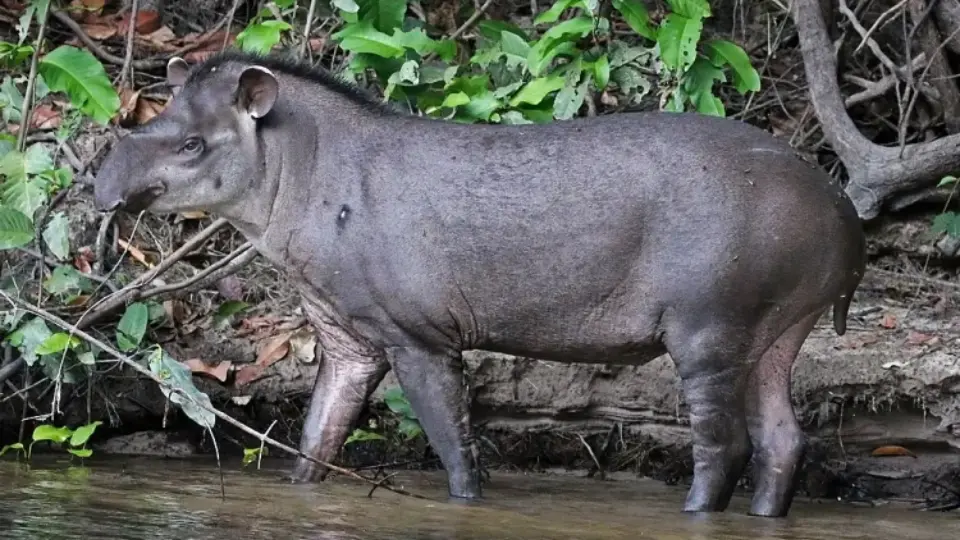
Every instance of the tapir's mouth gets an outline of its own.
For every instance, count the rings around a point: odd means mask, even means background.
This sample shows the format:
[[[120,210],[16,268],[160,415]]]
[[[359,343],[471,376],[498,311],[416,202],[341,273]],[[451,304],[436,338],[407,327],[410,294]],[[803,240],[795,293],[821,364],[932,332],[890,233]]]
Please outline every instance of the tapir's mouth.
[[[158,198],[167,192],[166,184],[162,182],[158,182],[148,186],[144,189],[131,193],[123,205],[123,209],[132,213],[136,213],[148,209],[151,204]]]

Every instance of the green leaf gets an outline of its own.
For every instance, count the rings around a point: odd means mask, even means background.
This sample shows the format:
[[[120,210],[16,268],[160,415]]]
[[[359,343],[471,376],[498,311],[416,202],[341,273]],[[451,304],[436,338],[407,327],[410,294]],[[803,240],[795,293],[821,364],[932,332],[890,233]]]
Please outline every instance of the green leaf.
[[[708,0],[667,0],[667,3],[670,7],[672,12],[676,13],[684,17],[694,19],[701,19],[710,17],[712,15]]]
[[[94,421],[92,423],[79,427],[74,431],[70,440],[70,445],[76,447],[85,445],[86,443],[96,430],[98,426],[102,425],[102,421]]]
[[[77,360],[81,365],[92,366],[96,365],[96,357],[94,353],[90,351],[80,352],[82,353],[77,354]]]
[[[623,17],[625,21],[636,33],[648,39],[653,40],[657,40],[657,32],[651,27],[649,14],[646,8],[641,2],[641,0],[613,0],[612,5]]]
[[[683,89],[700,114],[719,116],[725,116],[725,110],[721,100],[713,94],[713,87],[716,82],[724,82],[726,78],[722,70],[702,58],[698,58],[683,77]]]
[[[140,302],[136,302],[129,305],[126,309],[124,314],[118,324],[116,334],[116,341],[119,349],[124,352],[130,352],[136,349],[142,340],[147,328],[149,317],[149,312],[146,305]]]
[[[170,357],[160,346],[156,346],[148,361],[151,371],[172,388],[161,385],[161,391],[170,401],[178,405],[189,418],[200,426],[212,429],[217,418],[210,410],[212,406],[209,397],[194,386],[190,370],[183,364]]]
[[[242,465],[246,466],[256,461],[259,457],[261,453],[261,447],[256,447],[254,448],[243,448],[243,454]],[[267,447],[263,447],[263,454],[266,454],[268,449]]]
[[[72,434],[72,430],[66,426],[58,427],[46,424],[36,426],[32,435],[33,442],[46,441],[52,441],[58,443],[62,443],[68,440]]]
[[[500,123],[507,125],[517,125],[532,124],[534,123],[526,118],[521,111],[511,110],[505,112],[500,115]]]
[[[938,187],[945,187],[953,184],[957,182],[958,178],[954,176],[948,175],[941,179],[937,186]]]
[[[593,63],[594,74],[594,78],[596,82],[596,85],[599,90],[604,90],[609,82],[610,76],[610,64],[607,55],[603,54]]]
[[[348,25],[338,32],[331,35],[332,38],[338,41],[341,48],[354,53],[367,53],[386,58],[397,58],[404,55],[404,47],[393,37],[375,29],[369,21],[362,21],[355,24]]]
[[[357,442],[376,440],[384,440],[387,438],[378,433],[356,428],[351,434],[344,443],[344,446]]]
[[[508,66],[515,65],[525,64],[530,53],[531,47],[529,43],[519,36],[511,32],[506,31],[502,31],[500,38],[500,47],[502,52],[507,58]]]
[[[582,83],[578,84],[580,77],[580,73],[577,69],[574,75],[572,74],[566,78],[564,87],[559,91],[554,100],[554,117],[559,120],[568,120],[574,117],[579,110],[583,103],[588,91],[591,74],[587,73]]]
[[[33,224],[31,220],[21,212],[15,209],[4,206],[0,206],[0,250],[6,250],[18,248],[29,244],[34,238]]]
[[[666,18],[660,28],[657,41],[660,47],[661,59],[666,67],[678,74],[685,72],[693,63],[696,58],[696,49],[702,30],[703,24],[702,19],[691,19],[675,13],[671,13]]]
[[[594,26],[593,18],[580,16],[560,23],[552,27],[533,45],[527,58],[530,72],[538,76],[554,57],[563,52],[567,52],[576,49],[572,41],[578,40],[592,31]]]
[[[370,23],[376,29],[386,33],[392,33],[394,29],[401,28],[403,25],[404,16],[407,10],[407,0],[359,0],[359,11],[357,12],[358,18],[361,21]]]
[[[292,26],[285,21],[274,19],[270,19],[257,24],[253,24],[247,27],[237,35],[236,41],[241,50],[248,52],[253,52],[261,54],[267,54],[281,41],[282,33],[291,30]]]
[[[42,234],[42,236],[48,247],[51,253],[61,260],[67,259],[70,251],[69,242],[68,220],[65,213],[61,211],[54,214]]]
[[[100,62],[88,51],[63,44],[49,53],[39,62],[38,69],[52,92],[66,92],[74,106],[101,124],[106,125],[119,109],[120,100]]]
[[[82,281],[83,277],[81,273],[71,266],[65,265],[61,265],[54,268],[53,272],[43,283],[44,289],[51,294],[58,295],[62,295],[70,293],[74,293],[83,289]]]
[[[462,92],[456,92],[446,96],[441,106],[443,107],[454,108],[459,106],[468,104],[470,101],[470,97],[466,94]]]
[[[547,10],[539,14],[534,20],[534,24],[543,24],[552,23],[558,20],[561,14],[572,5],[579,2],[581,0],[558,0]]]
[[[233,316],[246,310],[249,308],[249,304],[242,301],[227,301],[219,306],[213,318],[215,326],[221,328],[227,324],[232,320]],[[156,313],[151,313],[148,306],[148,320],[156,320]],[[160,316],[165,314],[161,305],[160,310]]]
[[[75,336],[60,332],[50,336],[46,339],[36,348],[35,353],[38,355],[46,355],[59,353],[67,349],[72,349],[78,346],[82,341]]]
[[[398,424],[398,431],[408,440],[412,439],[422,434],[423,430],[418,421],[408,417],[404,417]]]
[[[489,120],[491,116],[502,104],[491,91],[485,90],[477,95],[471,96],[471,101],[460,109],[469,118],[484,121]]]
[[[960,238],[960,214],[950,211],[938,215],[934,218],[932,226],[932,232],[937,233],[946,233],[949,237]]]
[[[549,94],[562,88],[565,83],[564,78],[558,75],[549,75],[551,76],[542,77],[535,79],[526,84],[520,92],[510,101],[510,105],[514,107],[522,103],[539,104]]]
[[[36,350],[52,333],[41,318],[35,317],[7,337],[7,341],[19,349],[28,366],[33,366],[37,359]]]
[[[0,448],[0,458],[6,453],[11,450],[20,452],[24,451],[24,445],[18,442],[4,446],[4,447]]]
[[[733,68],[735,89],[742,94],[748,91],[758,91],[761,85],[760,76],[751,64],[750,60],[745,51],[738,45],[730,41],[720,39],[716,39],[705,43],[705,49],[709,56],[710,62],[717,67],[721,67],[725,64]]]
[[[510,22],[495,20],[486,20],[477,24],[477,29],[483,37],[491,41],[500,40],[501,32],[506,31],[516,35],[525,41],[529,39],[525,31],[518,26]]]
[[[68,448],[66,451],[73,455],[82,458],[89,458],[93,453],[93,449],[84,449]]]
[[[391,411],[405,418],[411,418],[415,420],[416,416],[409,402],[400,387],[391,387],[384,392],[384,402]]]
[[[356,13],[359,11],[359,7],[355,0],[332,0],[333,5],[337,8],[348,13]]]

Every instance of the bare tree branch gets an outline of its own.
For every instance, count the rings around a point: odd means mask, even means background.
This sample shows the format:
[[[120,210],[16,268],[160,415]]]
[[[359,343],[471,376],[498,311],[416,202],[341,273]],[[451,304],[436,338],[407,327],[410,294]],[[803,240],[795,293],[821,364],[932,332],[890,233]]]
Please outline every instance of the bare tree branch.
[[[960,135],[952,135],[927,143],[906,145],[902,148],[880,146],[867,139],[858,129],[848,114],[837,81],[837,61],[826,28],[818,0],[793,0],[793,17],[798,33],[811,100],[825,136],[847,169],[849,182],[846,188],[862,219],[875,219],[886,200],[896,193],[923,188],[942,177],[960,170]]]

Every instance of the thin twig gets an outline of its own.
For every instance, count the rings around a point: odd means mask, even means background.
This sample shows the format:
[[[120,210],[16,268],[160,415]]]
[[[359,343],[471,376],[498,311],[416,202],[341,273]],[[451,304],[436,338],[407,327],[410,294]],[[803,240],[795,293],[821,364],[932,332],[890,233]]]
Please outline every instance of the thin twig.
[[[448,36],[448,39],[453,40],[457,38],[472,27],[485,13],[493,3],[494,0],[486,0],[461,26]],[[436,53],[430,52],[423,58],[421,63],[424,63],[432,59],[436,56]]]
[[[869,30],[862,34],[861,41],[851,54],[851,56],[856,55],[862,48],[873,33],[884,23],[886,18],[892,16],[895,11],[902,9],[908,0],[901,0],[901,1],[880,15],[876,20]]]
[[[317,1],[315,0],[311,0],[309,6],[303,36],[304,41],[301,47],[300,56],[301,59],[305,58],[309,49],[310,34],[312,29],[312,25],[314,17]]]
[[[160,295],[183,290],[188,291],[192,288],[202,287],[206,284],[221,278],[234,272],[255,258],[259,253],[247,242],[226,256],[197,274],[183,281],[150,289],[138,295],[138,299],[145,299]],[[223,270],[225,272],[217,272]]]
[[[39,58],[42,53],[43,42],[45,38],[49,9],[49,2],[46,2],[44,12],[37,15],[40,22],[34,53],[32,57],[28,79],[23,102],[21,109],[21,120],[17,142],[17,149],[22,153],[25,149],[27,133],[31,124],[34,98]]]
[[[132,67],[133,49],[134,35],[135,37],[139,8],[139,0],[131,0],[130,12],[131,10],[126,39],[126,52],[124,62],[121,69],[120,86],[127,87],[129,81],[129,88],[132,88],[134,83],[134,68]]]
[[[217,31],[222,27],[224,22],[226,25],[226,30],[224,38],[221,49],[225,49],[228,43],[230,35],[232,23],[235,15],[235,13],[239,6],[241,0],[235,0],[227,16],[218,26]]]
[[[27,311],[88,342],[135,371],[149,378],[171,393],[178,393],[190,401],[193,405],[210,413],[219,419],[253,437],[285,452],[307,460],[350,478],[374,485],[379,485],[379,482],[365,477],[345,468],[317,459],[289,446],[260,433],[225,413],[196,399],[192,396],[183,392],[155,374],[149,369],[74,325],[41,308],[23,300],[11,296],[0,288],[0,296],[13,306]],[[398,494],[426,500],[431,499],[399,488],[383,485],[383,488]]]
[[[106,50],[89,36],[76,21],[63,11],[57,10],[52,10],[51,15],[71,30],[90,51],[101,60],[114,65],[121,66],[125,65],[125,59],[112,54]],[[142,70],[150,70],[162,67],[166,65],[166,60],[160,59],[152,60],[135,60],[131,61],[130,65],[133,69]]]

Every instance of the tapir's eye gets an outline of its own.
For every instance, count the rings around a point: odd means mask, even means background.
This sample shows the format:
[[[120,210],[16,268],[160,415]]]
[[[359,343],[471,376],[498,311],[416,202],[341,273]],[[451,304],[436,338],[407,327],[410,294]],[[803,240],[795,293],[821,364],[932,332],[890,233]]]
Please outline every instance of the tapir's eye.
[[[200,153],[203,149],[203,140],[198,137],[191,137],[184,141],[179,152],[189,154],[195,154]]]

